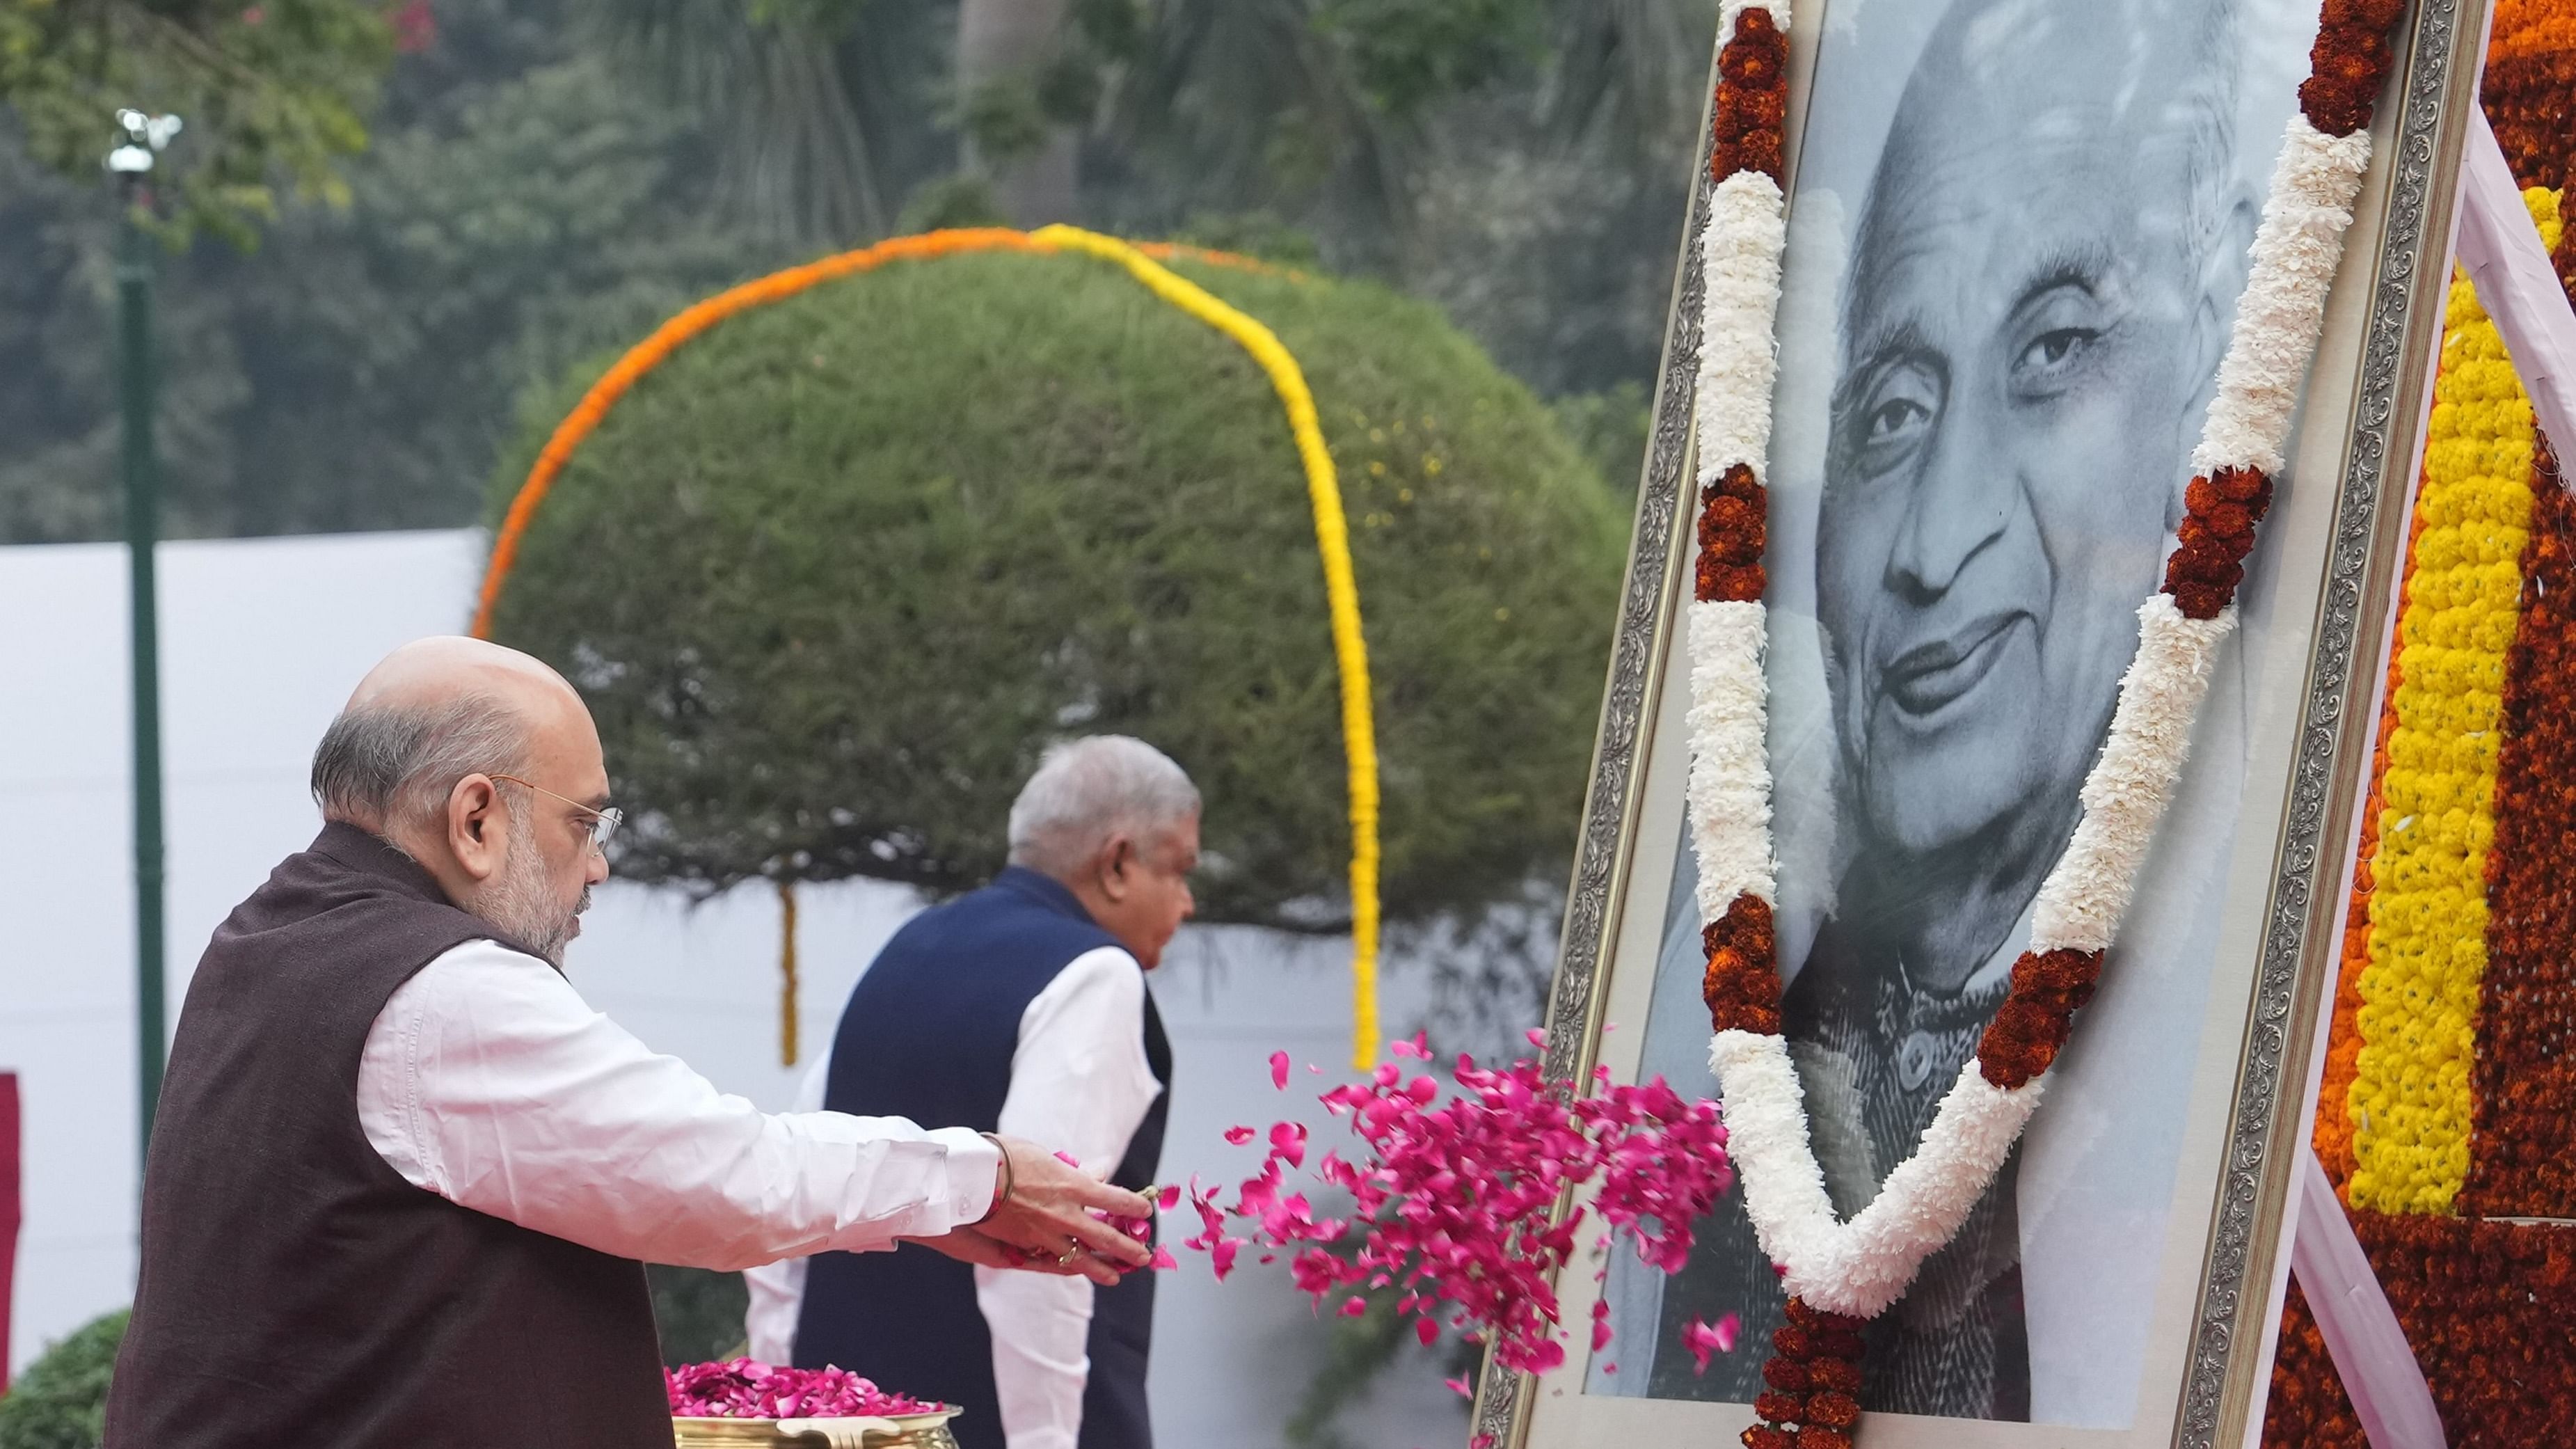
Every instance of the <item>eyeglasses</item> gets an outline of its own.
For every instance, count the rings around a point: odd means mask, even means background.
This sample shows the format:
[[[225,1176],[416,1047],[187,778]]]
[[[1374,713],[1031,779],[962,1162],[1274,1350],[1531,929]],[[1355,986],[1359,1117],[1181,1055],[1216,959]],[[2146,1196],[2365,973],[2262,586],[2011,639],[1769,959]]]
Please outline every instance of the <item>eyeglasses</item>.
[[[624,812],[615,806],[596,808],[588,806],[516,776],[504,774],[491,774],[489,778],[515,783],[571,806],[588,817],[587,832],[591,846],[603,852],[623,822]]]

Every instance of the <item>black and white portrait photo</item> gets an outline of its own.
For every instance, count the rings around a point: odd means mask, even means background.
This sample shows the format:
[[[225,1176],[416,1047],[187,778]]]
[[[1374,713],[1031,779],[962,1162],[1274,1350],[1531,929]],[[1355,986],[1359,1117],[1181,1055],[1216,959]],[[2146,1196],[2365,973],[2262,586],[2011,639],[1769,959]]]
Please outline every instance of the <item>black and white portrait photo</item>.
[[[1792,186],[1770,481],[1770,685],[1783,1021],[1830,1195],[1848,1217],[1916,1145],[2004,996],[2040,884],[2066,843],[2176,526],[2274,157],[2317,20],[2317,0],[1826,0]],[[1959,1233],[1867,1335],[1867,1411],[2119,1429],[2135,1416],[2245,767],[2247,660],[2258,655],[2271,601],[2258,554],[2239,638],[2223,653],[2190,763],[2103,977],[2020,1145]],[[1614,1257],[1607,1286],[1614,1343],[1585,1370],[1587,1394],[1750,1402],[1783,1296],[1736,1196],[1703,1223],[1690,1267],[1670,1279]],[[1638,1072],[1713,1097],[1694,873],[1686,840],[1669,886],[1639,893],[1665,909],[1655,976]],[[1737,1312],[1751,1347],[1697,1368],[1681,1329]]]

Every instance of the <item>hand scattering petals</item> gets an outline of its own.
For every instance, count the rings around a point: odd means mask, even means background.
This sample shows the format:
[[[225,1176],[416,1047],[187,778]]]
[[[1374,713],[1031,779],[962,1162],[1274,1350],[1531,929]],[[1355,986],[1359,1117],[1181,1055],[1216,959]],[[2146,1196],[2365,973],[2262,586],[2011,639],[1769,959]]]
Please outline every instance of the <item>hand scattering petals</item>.
[[[871,1381],[835,1367],[811,1370],[775,1367],[744,1357],[728,1361],[703,1363],[665,1371],[669,1410],[678,1417],[782,1419],[913,1415],[935,1411],[940,1406],[905,1395],[883,1392]]]
[[[1365,1289],[1401,1288],[1395,1307],[1428,1345],[1443,1322],[1495,1343],[1498,1362],[1511,1369],[1542,1373],[1566,1361],[1552,1276],[1572,1257],[1586,1215],[1598,1215],[1604,1238],[1625,1237],[1648,1264],[1672,1273],[1688,1262],[1692,1226],[1733,1182],[1716,1102],[1685,1100],[1659,1077],[1641,1086],[1550,1080],[1532,1059],[1496,1071],[1461,1056],[1446,1100],[1437,1081],[1384,1062],[1364,1081],[1332,1087],[1319,1100],[1360,1139],[1360,1151],[1322,1153],[1312,1175],[1355,1200],[1351,1219],[1318,1218],[1304,1194],[1285,1190],[1284,1170],[1305,1168],[1308,1129],[1286,1121],[1271,1127],[1261,1169],[1234,1188],[1231,1201],[1193,1181],[1188,1195],[1204,1229],[1181,1246],[1206,1253],[1222,1279],[1245,1246],[1287,1253],[1293,1280],[1317,1302],[1347,1292],[1338,1314],[1361,1316]],[[1738,1321],[1731,1313],[1714,1328],[1695,1322],[1690,1345],[1699,1358],[1732,1348]],[[1591,1205],[1559,1219],[1555,1208],[1565,1190],[1598,1182]],[[1392,1056],[1429,1061],[1426,1038],[1392,1043]],[[1595,1307],[1591,1339],[1597,1353],[1609,1339],[1606,1304]],[[1271,1057],[1273,1083],[1284,1088],[1288,1056]],[[1225,1135],[1239,1146],[1257,1134],[1238,1128]]]

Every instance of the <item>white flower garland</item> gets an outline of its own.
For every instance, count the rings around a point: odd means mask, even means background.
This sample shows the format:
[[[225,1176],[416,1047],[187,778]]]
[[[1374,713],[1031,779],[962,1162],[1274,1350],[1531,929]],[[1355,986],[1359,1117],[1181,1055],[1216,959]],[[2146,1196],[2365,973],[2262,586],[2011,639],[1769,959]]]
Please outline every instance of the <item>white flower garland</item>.
[[[1696,896],[1704,919],[1716,920],[1739,895],[1749,893],[1773,905],[1776,890],[1771,831],[1771,781],[1766,746],[1767,680],[1764,673],[1765,617],[1762,603],[1693,600],[1687,607],[1687,642],[1691,659],[1691,704],[1685,721],[1693,748],[1688,785],[1688,805],[1699,871]]]
[[[1869,1206],[1848,1222],[1834,1212],[1810,1141],[1800,1085],[1781,1036],[1729,1029],[1715,1034],[1710,1052],[1749,1218],[1789,1292],[1828,1312],[1874,1318],[1902,1294],[1927,1256],[1947,1242],[1992,1180],[2038,1102],[2044,1075],[2008,1091],[1987,1081],[1971,1058],[1912,1156],[1890,1174]],[[2277,473],[2371,148],[2367,130],[2332,138],[2295,116],[2279,151],[2213,402],[2191,463],[2205,476],[2230,467]],[[2208,620],[2190,619],[2161,592],[2140,606],[2140,646],[2122,681],[2108,737],[2081,790],[2084,815],[2036,898],[2031,950],[2099,951],[2109,947],[2181,770],[2217,649],[2236,621],[2233,603]],[[1775,904],[1762,603],[1694,601],[1686,619],[1691,663],[1689,819],[1700,868],[1699,905],[1713,922],[1742,894]],[[1695,402],[1702,488],[1741,463],[1763,478],[1769,439],[1785,211],[1781,188],[1763,173],[1742,170],[1715,183],[1702,249],[1704,302]],[[1725,5],[1727,32],[1750,3]],[[1788,9],[1768,7],[1785,33]]]
[[[1766,609],[1760,602],[1694,601],[1688,607],[1686,629],[1691,661],[1689,816],[1699,871],[1697,898],[1705,919],[1715,920],[1740,893],[1776,904],[1767,749]],[[1781,291],[1786,202],[1778,183],[1759,171],[1738,171],[1714,185],[1703,243],[1702,339],[1695,394],[1698,483],[1710,487],[1738,464],[1765,478],[1777,365],[1773,331]],[[1740,5],[1730,5],[1725,20],[1729,34]],[[1771,13],[1785,27],[1784,5]]]

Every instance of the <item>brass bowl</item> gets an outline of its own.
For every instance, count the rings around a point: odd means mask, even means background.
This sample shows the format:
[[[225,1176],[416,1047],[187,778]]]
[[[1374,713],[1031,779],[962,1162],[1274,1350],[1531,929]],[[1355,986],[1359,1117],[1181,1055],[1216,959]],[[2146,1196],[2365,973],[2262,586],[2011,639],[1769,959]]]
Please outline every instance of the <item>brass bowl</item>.
[[[803,1419],[784,1422],[813,1428],[794,1434],[781,1432],[781,1421],[767,1419],[674,1417],[675,1449],[822,1449],[826,1446],[862,1446],[866,1449],[959,1449],[958,1442],[946,1425],[962,1411],[953,1406],[931,1412],[864,1420]]]

